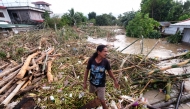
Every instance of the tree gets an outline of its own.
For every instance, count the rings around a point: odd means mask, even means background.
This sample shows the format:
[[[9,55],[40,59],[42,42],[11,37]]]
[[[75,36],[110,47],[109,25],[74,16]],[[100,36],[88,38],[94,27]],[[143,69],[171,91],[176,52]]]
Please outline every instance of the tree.
[[[125,27],[125,29],[128,24],[130,20],[131,21],[135,16],[136,12],[132,11],[130,11],[128,12],[123,13],[123,15],[119,15],[118,17],[119,23],[119,25]]]
[[[70,25],[71,26],[72,25],[72,21],[68,13],[66,13],[61,16],[61,21],[63,24],[64,25]]]
[[[108,25],[108,21],[107,21],[106,17],[102,16],[104,15],[98,15],[100,16],[96,16],[96,25],[100,26],[104,26]]]
[[[159,23],[153,19],[148,17],[150,16],[147,14],[145,14],[145,15],[139,12],[137,12],[133,20],[130,21],[126,28],[126,30],[127,36],[134,37],[141,37],[142,34],[146,39],[148,37],[150,33],[154,31],[154,28],[159,26]]]
[[[46,11],[42,14],[42,18],[46,21],[50,19],[50,15],[49,15],[48,11]]]
[[[142,0],[141,5],[141,11],[143,14],[147,14],[147,13],[151,16],[148,16],[158,21],[165,21],[167,18],[167,16],[173,4],[173,0]]]
[[[185,18],[184,16],[188,15],[189,17],[190,13],[190,1],[188,0],[184,2],[176,0],[142,0],[141,3],[141,12],[145,14],[149,13],[148,14],[151,16],[148,16],[158,21],[177,21],[183,18]],[[184,17],[181,17],[182,16]]]
[[[97,18],[96,17],[96,13],[95,12],[91,12],[88,14],[88,18],[89,20]]]

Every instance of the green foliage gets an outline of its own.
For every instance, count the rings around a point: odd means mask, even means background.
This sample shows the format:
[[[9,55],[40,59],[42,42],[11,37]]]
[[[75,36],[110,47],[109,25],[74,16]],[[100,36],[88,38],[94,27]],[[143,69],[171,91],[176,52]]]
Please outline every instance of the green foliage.
[[[55,28],[55,23],[56,25],[56,27],[59,29],[63,27],[63,23],[59,17],[58,15],[54,15],[52,18],[47,21],[49,27],[51,28]]]
[[[182,36],[180,31],[178,32],[174,35],[172,35],[168,37],[167,38],[167,42],[172,43],[180,43],[182,39]]]
[[[187,52],[186,55],[181,56],[186,59],[189,59],[190,57],[190,52]]]
[[[23,55],[25,51],[25,49],[21,47],[20,48],[16,48],[16,54],[19,55]]]
[[[180,17],[186,14],[189,15],[190,13],[190,2],[189,0],[184,2],[182,1],[174,0],[176,1],[172,0],[142,0],[141,3],[141,12],[145,14],[148,13],[152,19],[153,18],[154,20],[161,21],[178,21]]]
[[[153,31],[154,28],[159,26],[159,23],[151,18],[149,18],[148,14],[144,15],[142,13],[138,12],[135,16],[135,18],[129,22],[129,23],[126,28],[126,30],[127,36],[132,37],[141,37],[142,34],[145,37],[143,38],[148,38],[149,34]]]
[[[109,14],[105,14],[97,16],[96,17],[96,25],[101,26],[109,26],[107,25],[111,26],[109,25],[115,25],[116,23],[116,19],[111,13]]]
[[[68,14],[69,13],[64,13],[66,14],[63,14],[61,18],[61,23],[62,21],[63,25],[72,25],[72,21]]]
[[[117,24],[126,28],[127,24],[128,26],[129,21],[131,21],[135,16],[136,12],[134,11],[131,11],[123,13],[123,15],[121,15],[118,17],[118,21],[120,22]]]
[[[179,21],[180,21],[190,18],[190,15],[185,14],[179,17]]]
[[[154,30],[150,32],[147,37],[152,39],[156,39],[161,38],[161,33],[155,30]]]
[[[88,18],[89,20],[97,18],[96,17],[96,13],[95,12],[91,12],[88,14]]]
[[[87,22],[91,23],[96,24],[96,19],[91,19]]]
[[[2,59],[6,58],[6,53],[2,51],[0,53],[0,59]]]
[[[42,14],[42,18],[45,19],[46,22],[49,18],[50,20],[50,16],[48,12],[49,11],[44,11],[46,12]]]

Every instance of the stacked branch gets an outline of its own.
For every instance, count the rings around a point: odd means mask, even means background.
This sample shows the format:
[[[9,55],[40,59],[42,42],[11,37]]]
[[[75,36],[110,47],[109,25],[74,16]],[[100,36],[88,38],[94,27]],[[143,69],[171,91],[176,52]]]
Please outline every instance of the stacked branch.
[[[51,65],[54,60],[55,60],[56,56],[60,56],[56,54],[53,55],[55,56],[47,57],[53,53],[54,49],[55,48],[49,48],[48,50],[44,51],[35,51],[35,52],[30,54],[26,59],[23,64],[20,64],[13,67],[9,69],[7,68],[3,69],[3,70],[0,74],[0,89],[1,99],[0,97],[1,106],[2,106],[6,107],[13,98],[14,96],[19,94],[25,91],[25,92],[30,90],[33,88],[37,87],[37,82],[45,76],[42,75],[47,74],[48,81],[49,83],[53,82],[53,76],[51,73]],[[39,66],[43,66],[42,69],[40,69],[41,67]],[[0,67],[3,68],[4,68],[4,66]],[[36,76],[37,75],[39,76]]]

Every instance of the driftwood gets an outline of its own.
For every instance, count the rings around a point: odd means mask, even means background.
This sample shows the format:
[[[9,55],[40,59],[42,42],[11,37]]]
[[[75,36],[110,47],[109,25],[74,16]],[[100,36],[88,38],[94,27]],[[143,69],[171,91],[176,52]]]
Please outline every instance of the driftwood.
[[[54,50],[54,48],[51,49],[46,53],[44,51],[40,57],[36,59],[36,63],[37,63],[45,58],[46,54],[50,55],[48,54],[51,54]]]
[[[0,78],[2,78],[2,77],[7,75],[16,70],[22,66],[22,64],[19,64],[19,65],[8,70],[6,70],[0,73]]]
[[[183,62],[169,66],[162,68],[150,71],[148,74],[150,75],[154,73],[155,73],[166,70],[172,68],[176,68],[184,65],[190,63],[190,59],[188,59]]]
[[[0,99],[0,103],[1,102],[13,91],[16,87],[16,84],[15,84],[10,88],[9,89]]]
[[[18,85],[16,87],[10,94],[2,103],[4,106],[8,106],[7,105],[11,100],[18,92],[22,86],[25,82],[26,81],[18,81],[17,83]]]
[[[4,91],[11,85],[14,80],[13,78],[10,82],[9,82],[4,86],[0,89],[0,94]]]
[[[32,58],[33,58],[41,52],[37,52],[33,54],[28,56],[25,62],[24,63],[24,64],[21,68],[20,72],[17,74],[16,78],[21,79],[23,78],[26,72]]]
[[[126,106],[124,109],[127,109],[132,106],[135,102],[139,101],[142,97],[138,98],[133,102]]]
[[[118,72],[125,70],[127,70],[135,67],[137,66],[130,66],[132,67],[122,68],[124,69],[114,70],[112,71],[113,73]]]
[[[53,82],[53,75],[51,73],[52,63],[54,59],[50,60],[46,63],[48,63],[47,66],[47,75],[46,73],[48,80],[49,83]]]
[[[179,57],[183,56],[189,53],[190,52],[186,52],[172,57],[165,58],[160,60],[161,61],[169,60],[178,58]]]
[[[1,80],[0,83],[0,87],[15,77],[18,73],[20,69],[17,70],[6,77]]]
[[[2,69],[9,65],[8,62],[7,64],[0,66],[0,69]]]

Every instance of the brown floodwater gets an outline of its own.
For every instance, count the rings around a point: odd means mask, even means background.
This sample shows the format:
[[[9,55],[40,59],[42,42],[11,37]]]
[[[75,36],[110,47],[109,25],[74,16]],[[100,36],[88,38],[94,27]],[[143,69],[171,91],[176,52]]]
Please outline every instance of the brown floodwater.
[[[147,56],[150,57],[154,57],[165,58],[169,57],[174,56],[180,52],[178,51],[189,51],[190,49],[190,45],[182,43],[178,44],[173,44],[169,43],[164,39],[160,39],[160,41],[152,51],[151,50],[156,43],[159,39],[143,39],[143,54],[145,55],[149,53],[149,52],[151,53]],[[104,44],[113,46],[114,48],[118,48],[117,50],[121,51],[121,50],[129,45],[136,40],[138,39],[136,38],[127,37],[124,35],[116,35],[115,38],[117,40],[113,41],[107,41],[107,39],[105,38],[96,38],[88,37],[88,39],[87,41],[98,44]],[[141,52],[141,45],[142,41],[140,40],[139,40],[124,50],[123,49],[122,53],[135,54],[140,54]]]

